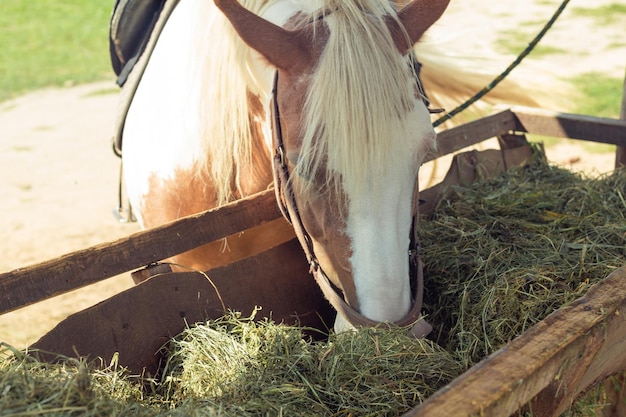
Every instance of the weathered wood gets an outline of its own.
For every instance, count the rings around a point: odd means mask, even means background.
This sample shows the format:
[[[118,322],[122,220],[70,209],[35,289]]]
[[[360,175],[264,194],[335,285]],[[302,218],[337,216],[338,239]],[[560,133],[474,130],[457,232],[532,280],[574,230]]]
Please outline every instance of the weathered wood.
[[[114,354],[118,353],[118,364],[129,368],[131,372],[141,374],[144,369],[153,375],[158,369],[162,354],[157,351],[170,339],[184,330],[186,326],[209,319],[214,319],[225,315],[224,308],[238,311],[248,317],[257,306],[262,308],[255,318],[271,317],[275,322],[298,323],[305,327],[326,331],[334,316],[334,312],[310,275],[307,261],[296,239],[265,252],[224,267],[207,271],[208,278],[199,273],[168,273],[155,276],[138,285],[92,307],[72,315],[63,321],[28,349],[42,350],[36,354],[41,359],[52,362],[60,354],[67,357],[103,358],[105,365],[109,363]]]
[[[528,144],[528,141],[526,135],[522,133],[512,132],[514,133],[507,133],[498,136],[498,140],[500,147],[503,151],[509,149],[514,149]]]
[[[275,201],[274,190],[269,190],[244,199],[240,200],[217,209],[186,217],[157,228],[136,233],[128,237],[65,255],[59,258],[28,267],[0,274],[0,314],[58,295],[89,285],[102,280],[184,252],[202,245],[281,217]]]
[[[435,394],[422,404],[409,412],[404,416],[457,417],[476,415],[485,416],[508,416],[535,398],[530,406],[535,416],[557,416],[569,406],[578,395],[608,376],[626,369],[626,266],[617,270],[603,281],[590,289],[587,294],[570,305],[558,310],[498,351],[491,355]]]
[[[481,142],[490,138],[501,137],[514,132],[583,140],[616,145],[626,146],[626,121],[582,115],[563,113],[528,107],[514,107],[510,109],[506,108],[491,115],[438,133],[436,151],[428,155],[424,162],[427,162]]]
[[[626,167],[626,146],[622,145],[617,147],[616,154],[616,161],[615,165],[617,169],[619,166]],[[626,121],[626,76],[625,74],[623,89],[621,106],[620,119]]]
[[[597,142],[622,146],[626,146],[626,121],[575,114],[562,113],[534,108],[515,107],[511,109],[516,121],[516,126],[512,129],[517,131],[541,135]]]
[[[155,264],[151,264],[141,269],[135,271],[131,273],[131,277],[135,284],[139,284],[154,276],[173,272],[172,266],[170,264],[162,263],[157,263]]]
[[[438,133],[437,140],[437,149],[429,154],[423,162],[427,162],[481,142],[487,139],[496,137],[507,133],[514,130],[516,126],[516,121],[513,114],[509,108],[491,115]]]
[[[605,393],[609,404],[601,410],[601,414],[605,417],[622,417],[626,416],[626,373],[622,372],[621,374],[609,378],[603,382]],[[622,167],[626,169],[626,146],[617,146],[616,152],[615,169]],[[626,75],[624,81],[621,108],[620,115],[620,119],[626,121]]]
[[[449,195],[452,186],[459,185],[466,186],[481,178],[490,178],[500,174],[504,171],[514,167],[520,167],[532,158],[533,151],[527,142],[516,136],[516,147],[505,147],[500,150],[492,149],[481,151],[474,150],[456,154],[453,158],[445,178],[439,183],[420,192],[420,197],[423,201],[420,205],[420,213],[424,215],[431,215],[436,209],[441,201]]]

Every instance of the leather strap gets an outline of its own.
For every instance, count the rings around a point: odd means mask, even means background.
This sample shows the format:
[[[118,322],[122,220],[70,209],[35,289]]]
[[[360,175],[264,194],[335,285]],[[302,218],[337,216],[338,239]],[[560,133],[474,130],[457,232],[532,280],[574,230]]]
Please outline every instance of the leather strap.
[[[272,125],[274,153],[273,160],[273,170],[277,203],[284,216],[292,225],[310,266],[310,271],[324,295],[336,311],[355,327],[370,327],[391,324],[376,321],[368,318],[349,305],[337,291],[321,267],[315,255],[312,241],[302,222],[290,181],[289,172],[286,161],[280,119],[280,114],[277,102],[277,90],[278,72],[276,72],[271,109],[272,113]],[[417,224],[418,218],[417,209],[419,202],[418,182],[416,181],[413,201],[415,213],[411,233],[411,247],[409,253],[409,258],[413,292],[413,306],[406,316],[392,324],[403,327],[413,325],[420,320],[423,297],[423,264],[419,256],[419,246],[417,238]],[[430,326],[425,323],[416,332],[417,337],[422,337],[430,331]]]

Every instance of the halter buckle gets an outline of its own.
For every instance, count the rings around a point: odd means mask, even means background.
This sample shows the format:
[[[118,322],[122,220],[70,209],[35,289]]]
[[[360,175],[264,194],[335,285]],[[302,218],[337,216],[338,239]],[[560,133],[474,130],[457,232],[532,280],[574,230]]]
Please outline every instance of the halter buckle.
[[[286,163],[284,151],[284,147],[282,143],[281,144],[277,146],[275,151],[276,157],[281,166],[285,167],[286,165]]]

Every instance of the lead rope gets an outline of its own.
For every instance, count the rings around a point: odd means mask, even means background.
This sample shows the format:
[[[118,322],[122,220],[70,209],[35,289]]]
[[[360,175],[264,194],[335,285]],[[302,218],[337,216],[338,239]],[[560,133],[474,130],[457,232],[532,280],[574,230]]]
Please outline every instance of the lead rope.
[[[512,72],[532,51],[563,12],[570,0],[563,0],[563,2],[543,28],[535,37],[518,57],[498,76],[484,88],[462,104],[435,121],[432,127],[436,127],[449,120],[466,109],[479,100],[492,90]]]

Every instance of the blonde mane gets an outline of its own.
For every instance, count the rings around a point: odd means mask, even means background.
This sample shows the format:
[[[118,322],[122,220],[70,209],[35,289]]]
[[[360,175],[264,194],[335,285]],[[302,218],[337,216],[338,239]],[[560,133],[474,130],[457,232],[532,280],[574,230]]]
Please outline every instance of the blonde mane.
[[[399,119],[412,105],[413,88],[403,82],[407,76],[407,63],[394,46],[384,23],[386,18],[397,16],[392,2],[381,0],[324,0],[319,17],[323,17],[331,32],[325,51],[314,73],[304,111],[304,141],[298,170],[310,177],[329,168],[327,183],[337,185],[339,178],[357,187],[376,184],[373,179],[387,168],[401,143],[388,141],[392,137],[410,140],[411,135],[400,132],[404,127]],[[263,102],[268,90],[258,84],[250,69],[251,52],[212,1],[198,1],[199,9],[194,23],[197,34],[197,54],[189,57],[192,70],[190,76],[200,86],[199,105],[203,152],[209,156],[204,167],[215,182],[220,205],[241,195],[239,167],[251,165],[252,145],[249,94],[259,96]],[[427,42],[418,47],[418,56],[424,65],[422,76],[435,105],[450,109],[460,100],[483,87],[492,77],[484,72],[466,68],[467,60],[445,60],[438,47]],[[528,82],[500,87],[501,97],[495,91],[485,101],[493,100],[529,104],[539,89],[528,89]],[[243,6],[258,14],[279,0],[239,0]],[[312,0],[300,0],[310,8]]]
[[[226,204],[241,195],[240,176],[240,167],[252,165],[252,122],[250,112],[249,94],[256,96],[263,94],[251,73],[248,66],[251,50],[239,37],[230,23],[211,1],[203,1],[199,7],[195,24],[199,34],[197,44],[198,54],[190,58],[193,64],[192,76],[200,87],[199,119],[204,154],[210,156],[204,159],[205,164],[204,168],[215,182],[218,205]],[[258,15],[264,7],[276,0],[239,0],[242,5]]]
[[[414,85],[409,82],[410,70],[406,57],[401,56],[393,41],[386,23],[390,16],[396,18],[396,12],[391,2],[376,0],[326,0],[326,10],[332,11],[323,18],[331,33],[311,82],[303,111],[303,141],[298,163],[298,171],[308,179],[325,172],[328,187],[336,187],[340,184],[353,190],[366,186],[374,192],[374,187],[382,181],[377,181],[399,155],[398,151],[410,149],[405,143],[415,139],[407,130],[403,118],[415,106]],[[302,182],[304,195],[313,191],[305,188],[314,186],[313,182]]]
[[[390,137],[409,141],[412,135],[403,133],[401,119],[413,106],[414,90],[406,81],[409,69],[406,59],[398,53],[385,22],[391,16],[395,18],[396,12],[392,3],[382,0],[326,0],[318,13],[330,12],[323,17],[330,30],[330,37],[314,74],[303,113],[304,139],[298,170],[311,174],[327,170],[327,182],[336,186],[342,181],[356,187],[376,185],[375,179],[391,164],[401,143],[390,143]],[[205,155],[209,155],[204,168],[215,182],[218,204],[228,203],[241,194],[239,176],[240,168],[252,164],[252,141],[249,93],[264,99],[266,93],[258,84],[250,69],[251,50],[237,35],[232,26],[210,0],[202,3],[195,24],[198,32],[197,55],[193,57],[193,77],[201,87],[199,120]],[[240,0],[241,4],[258,15],[278,0]]]

